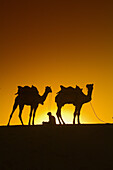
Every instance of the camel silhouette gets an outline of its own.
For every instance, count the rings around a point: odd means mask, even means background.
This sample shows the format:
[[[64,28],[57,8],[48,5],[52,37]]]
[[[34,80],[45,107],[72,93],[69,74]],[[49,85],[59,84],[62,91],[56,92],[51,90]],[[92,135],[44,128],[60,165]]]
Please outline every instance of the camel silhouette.
[[[56,115],[57,115],[58,120],[61,125],[61,123],[65,124],[65,123],[61,115],[61,108],[66,104],[73,104],[75,107],[74,117],[73,120],[73,124],[75,124],[75,118],[77,114],[78,116],[78,124],[80,124],[80,120],[79,119],[80,115],[80,111],[83,104],[88,102],[91,101],[91,97],[93,88],[93,84],[87,84],[86,86],[88,90],[88,94],[86,95],[81,91],[83,90],[78,87],[80,86],[76,86],[76,88],[71,87],[67,87],[67,88],[61,85],[60,88],[61,86],[61,90],[58,92],[56,97],[55,98],[55,102],[57,103],[57,107],[58,107]]]
[[[8,125],[9,125],[13,114],[18,105],[19,105],[19,117],[22,124],[23,125],[24,125],[22,119],[22,111],[24,107],[24,105],[30,105],[31,107],[29,118],[28,126],[29,125],[30,125],[32,115],[32,111],[33,112],[33,116],[32,125],[34,125],[34,121],[36,110],[39,104],[42,104],[43,105],[45,100],[46,100],[47,95],[52,92],[51,88],[47,86],[45,89],[45,91],[43,95],[41,96],[40,96],[38,91],[36,87],[34,86],[31,87],[27,86],[23,86],[25,87],[18,86],[18,92],[15,94],[18,95],[15,99],[15,101],[12,112],[11,113],[8,123]],[[33,111],[34,110],[34,113]]]

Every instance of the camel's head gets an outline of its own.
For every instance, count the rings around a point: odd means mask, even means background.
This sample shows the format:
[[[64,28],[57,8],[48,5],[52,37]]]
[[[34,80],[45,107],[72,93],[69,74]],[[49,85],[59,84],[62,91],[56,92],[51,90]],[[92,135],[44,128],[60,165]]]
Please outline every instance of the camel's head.
[[[46,91],[47,93],[51,93],[52,91],[51,87],[47,86],[46,87]]]
[[[88,84],[85,86],[89,89],[87,90],[93,90],[93,85],[95,84]]]

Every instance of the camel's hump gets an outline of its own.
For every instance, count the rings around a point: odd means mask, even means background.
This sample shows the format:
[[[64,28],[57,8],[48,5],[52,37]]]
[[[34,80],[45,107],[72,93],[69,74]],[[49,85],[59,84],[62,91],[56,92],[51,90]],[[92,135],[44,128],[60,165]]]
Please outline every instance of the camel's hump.
[[[61,90],[58,92],[56,93],[59,94],[64,94],[77,93],[81,93],[82,91],[82,89],[78,86],[76,84],[76,88],[70,87],[72,86],[66,87],[65,87],[62,85],[60,85]]]
[[[59,94],[66,93],[70,93],[74,92],[75,88],[71,87],[72,86],[66,87],[65,87],[62,85],[60,85],[61,90],[58,92],[56,93]]]
[[[35,94],[33,95],[38,94],[39,94],[39,92],[36,87],[32,85],[32,87],[27,86],[21,87],[23,86],[18,86],[18,92],[15,94],[25,94],[23,95],[33,93]]]
[[[84,89],[82,89],[78,86],[76,84],[76,88],[74,89],[82,91]]]
[[[65,87],[62,85],[60,85],[61,90],[74,90],[74,88],[70,86],[69,87]]]

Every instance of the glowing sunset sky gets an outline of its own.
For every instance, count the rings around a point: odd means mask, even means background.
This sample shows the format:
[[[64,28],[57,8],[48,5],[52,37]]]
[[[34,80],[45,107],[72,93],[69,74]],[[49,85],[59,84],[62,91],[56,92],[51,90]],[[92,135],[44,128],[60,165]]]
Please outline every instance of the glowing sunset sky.
[[[0,125],[6,125],[8,121],[13,105],[18,85],[24,86],[27,85],[35,85],[38,89],[41,96],[45,90],[45,86],[51,86],[53,93],[48,95],[44,105],[39,105],[36,115],[35,124],[40,124],[44,121],[48,120],[47,112],[50,111],[56,116],[57,106],[56,108],[55,98],[56,94],[60,89],[60,85],[69,86],[74,86],[78,85],[83,89],[83,93],[87,94],[86,83],[94,83],[94,88],[92,96],[92,103],[97,114],[101,119],[107,122],[113,122],[113,43],[113,0],[98,0],[93,1],[89,0],[84,1],[68,0],[46,0],[42,1],[32,0],[2,0],[0,12],[1,19],[0,34],[0,83]],[[101,123],[95,116],[89,102],[81,108],[81,123]],[[73,118],[74,106],[70,105],[66,105],[62,110],[63,117],[66,123],[72,123]],[[22,116],[25,124],[28,124],[29,112],[29,107],[25,106]],[[20,121],[18,117],[18,108],[12,117],[11,124],[20,124]]]

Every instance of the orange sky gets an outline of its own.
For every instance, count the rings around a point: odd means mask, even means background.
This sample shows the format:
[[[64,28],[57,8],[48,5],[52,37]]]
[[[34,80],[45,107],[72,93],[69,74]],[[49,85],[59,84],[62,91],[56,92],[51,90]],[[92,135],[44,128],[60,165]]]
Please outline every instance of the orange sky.
[[[51,110],[54,116],[55,115],[57,107],[56,108],[55,97],[56,93],[60,90],[60,85],[69,86],[74,86],[78,85],[83,89],[84,93],[87,93],[86,86],[87,83],[94,83],[94,86],[92,103],[98,116],[106,122],[113,122],[113,107],[112,109],[113,101],[113,0],[94,0],[96,1],[85,0],[78,1],[72,0],[46,0],[42,1],[32,0],[1,0],[0,11],[1,20],[0,33],[0,81],[0,125],[6,125],[8,121],[12,108],[14,102],[15,94],[18,85],[35,85],[38,89],[41,96],[44,92],[45,86],[49,85],[52,87],[53,93],[48,96],[44,106],[40,105],[36,112],[35,124],[39,124],[43,121],[48,119],[46,113]],[[95,116],[89,103],[86,103],[81,110],[81,123],[101,123]],[[62,110],[63,117],[66,123],[71,123],[73,118],[74,106],[70,105],[66,105]],[[27,124],[29,115],[29,107],[26,106],[22,115],[24,123]],[[18,117],[18,108],[12,117],[11,124],[20,124],[20,121]]]

